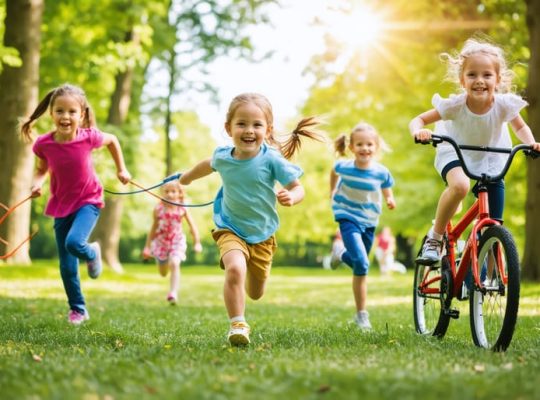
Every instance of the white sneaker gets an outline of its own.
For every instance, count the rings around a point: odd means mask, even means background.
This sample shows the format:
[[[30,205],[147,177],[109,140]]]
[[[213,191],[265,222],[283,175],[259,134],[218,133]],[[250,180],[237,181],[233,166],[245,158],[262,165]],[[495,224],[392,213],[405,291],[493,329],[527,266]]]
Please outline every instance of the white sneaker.
[[[93,279],[97,279],[100,275],[102,271],[102,267],[101,248],[99,242],[93,242],[88,245],[95,251],[95,257],[92,261],[87,261],[87,265],[88,273],[89,277]]]
[[[432,264],[437,262],[441,260],[442,246],[442,241],[441,241],[427,237],[424,243],[421,254],[416,260],[419,264]]]
[[[232,322],[230,328],[228,335],[228,339],[231,345],[235,346],[239,346],[248,345],[250,342],[249,336],[250,332],[250,327],[246,322],[242,321]]]
[[[372,329],[372,327],[369,320],[369,314],[367,311],[363,310],[357,313],[355,317],[355,321],[358,326],[361,330],[367,331]]]
[[[330,269],[334,270],[337,269],[342,262],[342,256],[345,251],[346,250],[344,246],[333,247],[329,262],[330,266]]]

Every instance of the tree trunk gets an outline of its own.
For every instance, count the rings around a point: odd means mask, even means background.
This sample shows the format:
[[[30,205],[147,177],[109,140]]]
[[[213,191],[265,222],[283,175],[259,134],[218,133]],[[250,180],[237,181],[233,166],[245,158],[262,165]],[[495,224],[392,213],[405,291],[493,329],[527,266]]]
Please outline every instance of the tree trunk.
[[[119,273],[124,271],[119,259],[119,245],[121,233],[121,222],[123,207],[123,198],[120,196],[112,197],[110,196],[106,198],[106,206],[103,210],[94,232],[94,236],[100,243],[102,247],[102,256],[104,261],[115,271]],[[134,72],[133,67],[127,65],[126,70],[117,74],[115,90],[112,96],[107,122],[109,125],[121,126],[124,122],[127,116],[131,99],[133,75]],[[137,42],[138,38],[131,33],[127,33],[126,41],[132,41]]]
[[[522,263],[523,277],[535,281],[540,281],[540,226],[538,225],[540,221],[540,159],[527,161],[528,170],[526,209],[525,244],[524,258]],[[537,142],[540,141],[540,105],[539,101],[540,85],[540,0],[527,0],[527,25],[529,30],[530,42],[529,47],[531,52],[531,56],[529,64],[529,71],[527,92],[529,123]]]
[[[13,205],[29,195],[33,171],[34,160],[30,145],[19,140],[18,119],[29,115],[37,104],[38,95],[41,30],[41,24],[44,4],[42,0],[7,0],[5,24],[4,45],[18,50],[22,63],[22,67],[12,67],[4,65],[0,78],[0,202],[6,205]],[[22,242],[29,236],[31,203],[27,202],[6,219],[0,227],[0,236],[10,244],[0,244],[0,253],[4,254]],[[25,243],[7,262],[20,264],[30,264],[29,244]]]

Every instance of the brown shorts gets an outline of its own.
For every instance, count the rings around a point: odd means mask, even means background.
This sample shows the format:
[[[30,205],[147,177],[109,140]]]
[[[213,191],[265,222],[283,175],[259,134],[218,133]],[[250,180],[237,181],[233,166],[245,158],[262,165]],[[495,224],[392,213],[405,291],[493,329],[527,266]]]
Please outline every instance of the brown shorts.
[[[270,273],[273,257],[277,247],[277,243],[274,235],[262,242],[254,244],[249,244],[235,234],[231,231],[226,229],[217,229],[212,231],[212,235],[218,246],[220,253],[220,268],[225,269],[222,261],[223,255],[232,250],[241,250],[245,255],[248,273],[257,279],[262,281],[267,279]]]

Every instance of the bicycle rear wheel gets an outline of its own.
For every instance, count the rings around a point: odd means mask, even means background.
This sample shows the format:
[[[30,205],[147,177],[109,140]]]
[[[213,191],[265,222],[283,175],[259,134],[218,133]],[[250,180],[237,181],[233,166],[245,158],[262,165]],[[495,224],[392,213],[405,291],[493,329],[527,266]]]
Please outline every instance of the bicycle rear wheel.
[[[493,349],[495,351],[505,351],[511,342],[518,314],[520,290],[520,270],[518,253],[513,239],[509,231],[501,225],[490,226],[481,236],[478,251],[478,273],[482,282],[481,289],[475,286],[470,293],[470,322],[473,341],[476,346]]]
[[[446,294],[451,292],[448,287],[451,283],[451,276],[447,258],[443,257],[441,266],[429,266],[416,263],[413,290],[413,312],[416,332],[423,335],[432,335],[441,338],[444,336],[448,328],[450,317],[444,310],[444,304],[452,300]]]

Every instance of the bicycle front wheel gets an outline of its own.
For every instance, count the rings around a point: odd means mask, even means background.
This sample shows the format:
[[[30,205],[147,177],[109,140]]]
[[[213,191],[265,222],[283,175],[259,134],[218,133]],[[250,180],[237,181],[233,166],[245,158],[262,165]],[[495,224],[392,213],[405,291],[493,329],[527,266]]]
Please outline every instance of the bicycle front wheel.
[[[444,310],[445,305],[449,306],[451,299],[446,294],[452,292],[447,285],[451,285],[451,278],[449,275],[449,267],[447,257],[443,257],[441,266],[431,266],[416,264],[415,271],[413,291],[413,312],[416,332],[423,335],[432,335],[441,338],[445,335],[449,325],[450,317]]]
[[[488,228],[481,236],[478,251],[478,273],[482,283],[480,288],[475,285],[470,295],[470,322],[473,341],[476,346],[493,349],[495,351],[505,351],[511,342],[518,314],[520,290],[520,270],[518,253],[513,239],[509,231],[502,226],[496,225]]]

